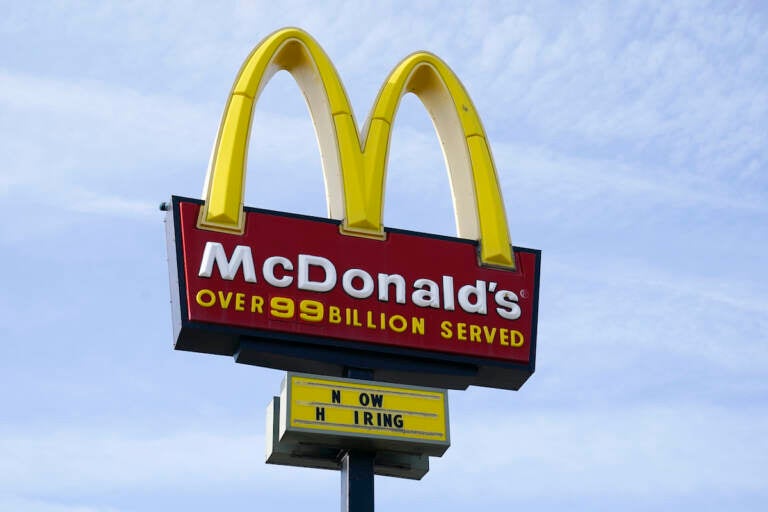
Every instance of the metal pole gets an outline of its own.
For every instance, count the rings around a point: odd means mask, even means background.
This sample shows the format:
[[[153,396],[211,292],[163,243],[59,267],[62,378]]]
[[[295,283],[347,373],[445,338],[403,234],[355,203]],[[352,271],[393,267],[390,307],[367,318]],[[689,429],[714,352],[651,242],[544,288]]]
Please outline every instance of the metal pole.
[[[374,453],[348,450],[342,458],[341,479],[341,512],[374,512]]]
[[[374,465],[375,453],[361,450],[347,450],[342,457],[341,464],[341,512],[374,512]],[[344,377],[365,380],[373,380],[374,373],[371,369],[351,368],[344,368]]]

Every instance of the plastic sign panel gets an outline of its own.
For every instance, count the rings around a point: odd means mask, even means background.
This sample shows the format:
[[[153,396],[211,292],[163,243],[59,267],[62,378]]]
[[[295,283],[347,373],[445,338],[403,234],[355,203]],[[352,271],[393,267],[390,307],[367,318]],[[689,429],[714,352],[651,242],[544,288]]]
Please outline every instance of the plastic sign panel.
[[[275,395],[266,410],[266,439],[265,463],[272,464],[335,470],[342,470],[342,462],[339,456],[340,450],[349,449],[349,441],[341,448],[338,444],[338,439],[329,439],[327,435],[309,436],[315,442],[307,442],[307,437],[299,435],[292,441],[288,435],[280,439],[280,430],[281,398]],[[376,450],[374,462],[374,471],[377,475],[420,480],[429,470],[429,455],[392,451]],[[327,444],[317,444],[323,441],[332,441]],[[356,439],[352,444],[360,440]]]
[[[540,260],[540,250],[512,247],[495,169],[480,120],[463,86],[447,65],[431,53],[416,53],[403,60],[384,82],[361,140],[345,92],[328,56],[309,35],[298,29],[283,29],[265,39],[245,61],[227,103],[201,200],[173,197],[167,224],[176,349],[235,356],[237,362],[340,377],[345,367],[374,369],[376,379],[407,384],[462,389],[471,384],[517,390],[534,371]],[[252,110],[264,84],[280,68],[292,73],[307,99],[321,148],[330,218],[325,219],[244,207],[245,161]],[[387,152],[391,129],[400,99],[407,91],[416,94],[429,110],[444,149],[454,200],[458,237],[446,237],[386,228],[381,224]]]
[[[450,445],[449,433],[447,391],[431,388],[405,387],[348,379],[328,379],[302,374],[288,373],[280,396],[280,440],[296,441],[300,440],[316,444],[336,444],[340,447],[349,447],[356,443],[367,449],[387,451],[395,450],[434,456],[441,456]]]

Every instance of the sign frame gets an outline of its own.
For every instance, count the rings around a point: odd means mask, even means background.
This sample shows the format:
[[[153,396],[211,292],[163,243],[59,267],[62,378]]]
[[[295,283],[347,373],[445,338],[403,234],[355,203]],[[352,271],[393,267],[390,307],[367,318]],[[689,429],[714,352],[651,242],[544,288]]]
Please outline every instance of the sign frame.
[[[281,385],[279,421],[279,442],[306,442],[338,447],[345,449],[356,448],[374,452],[399,452],[441,457],[450,446],[450,422],[447,390],[442,389],[345,378],[328,377],[288,371]],[[442,395],[444,440],[418,439],[414,437],[409,437],[357,432],[346,432],[340,429],[324,429],[291,425],[292,403],[294,399],[295,384],[292,379],[304,379],[336,384],[342,386],[377,389],[390,388],[382,393],[400,393],[410,391],[427,395]]]
[[[203,205],[201,200],[172,196],[166,219],[166,228],[174,339],[177,350],[232,356],[237,363],[253,365],[295,372],[325,375],[331,377],[343,377],[345,368],[366,368],[374,370],[373,380],[409,385],[453,389],[466,389],[469,385],[518,390],[535,370],[536,346],[538,318],[538,300],[533,302],[529,363],[524,363],[479,357],[323,337],[252,329],[190,320],[185,293],[187,287],[184,269],[182,239],[175,234],[181,233],[180,216],[180,203],[187,202]],[[324,218],[245,207],[245,212],[253,211],[340,225],[340,221]],[[476,241],[385,227],[386,232],[401,233],[427,238],[448,240],[477,245]],[[536,259],[536,270],[540,268],[540,250],[514,247],[514,251],[533,253]],[[533,296],[539,297],[539,271],[535,273]]]
[[[279,439],[281,400],[280,396],[274,396],[266,410],[265,462],[270,464],[331,470],[343,470],[343,464],[339,455],[342,450],[337,447],[303,441],[293,442]],[[421,480],[429,470],[429,455],[390,451],[377,451],[374,456],[373,470],[376,475],[416,480]]]

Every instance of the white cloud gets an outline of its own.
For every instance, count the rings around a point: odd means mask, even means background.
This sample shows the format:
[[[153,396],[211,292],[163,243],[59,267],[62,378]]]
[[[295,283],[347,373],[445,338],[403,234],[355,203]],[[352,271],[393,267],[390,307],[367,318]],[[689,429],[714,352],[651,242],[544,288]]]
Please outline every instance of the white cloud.
[[[563,408],[552,410],[529,408],[512,413],[513,394],[508,397],[509,407],[477,412],[469,390],[458,399],[452,393],[452,446],[441,460],[433,459],[431,472],[417,494],[444,495],[449,489],[456,503],[471,501],[481,487],[486,501],[502,501],[509,487],[504,482],[516,481],[515,493],[524,498],[549,494],[555,481],[560,495],[693,495],[704,492],[759,492],[764,488],[761,470],[768,456],[762,448],[748,446],[742,439],[757,439],[768,426],[766,414],[705,405],[669,403],[595,410]],[[95,496],[121,489],[133,493],[170,492],[177,493],[249,491],[267,495],[294,482],[297,470],[301,472],[303,493],[335,484],[338,476],[328,472],[282,468],[263,464],[263,436],[210,425],[202,431],[169,432],[153,436],[137,436],[128,432],[91,430],[31,432],[5,431],[0,442],[0,487],[14,492],[5,502],[27,495]],[[456,476],[482,484],[456,487]],[[402,481],[379,480],[385,487],[402,486]]]
[[[93,186],[99,184],[142,185],[167,175],[169,167],[206,165],[195,163],[195,155],[205,161],[216,126],[216,118],[208,106],[191,104],[175,98],[142,94],[132,90],[94,82],[74,82],[52,78],[41,78],[3,71],[0,80],[0,114],[8,120],[1,133],[6,141],[0,154],[6,163],[6,180],[14,184],[56,188]]]
[[[671,169],[618,159],[578,157],[544,148],[500,141],[493,146],[509,206],[512,211],[519,210],[512,201],[516,199],[530,206],[544,203],[547,207],[537,208],[537,212],[546,216],[555,216],[559,221],[576,222],[585,220],[582,215],[594,208],[619,210],[624,214],[647,210],[651,211],[661,206],[682,210],[693,209],[741,211],[758,215],[766,213],[766,204],[759,192],[742,191],[731,182],[723,179],[699,177],[689,174],[683,169]],[[573,215],[577,206],[580,215]]]
[[[743,443],[743,439],[757,440],[768,426],[766,414],[707,406],[669,403],[631,407],[616,406],[609,410],[569,410],[560,408],[556,411],[521,410],[516,413],[501,409],[486,417],[465,418],[454,427],[453,446],[439,465],[439,471],[452,474],[461,470],[469,480],[482,483],[483,490],[496,489],[497,496],[504,493],[514,481],[514,493],[520,497],[545,496],[555,490],[560,495],[636,496],[640,498],[725,492],[731,493],[758,492],[764,489],[762,470],[768,456],[764,449]],[[464,499],[480,490],[474,486],[455,488]],[[442,482],[446,491],[450,486],[450,478]]]
[[[64,208],[81,213],[116,216],[139,217],[151,217],[156,218],[156,213],[158,208],[158,204],[142,201],[133,200],[114,195],[110,196],[102,194],[95,194],[91,192],[83,192],[79,194],[73,194]]]
[[[245,434],[229,430],[170,432],[154,436],[137,436],[126,431],[82,429],[70,431],[53,430],[44,432],[4,432],[0,442],[0,487],[12,490],[20,495],[89,495],[100,494],[120,489],[147,492],[161,490],[191,491],[204,485],[210,492],[256,485],[268,489],[283,477],[263,470],[263,434]],[[259,482],[254,482],[254,474],[260,474]]]
[[[519,394],[474,389],[452,395],[454,446],[419,485],[380,479],[381,500],[410,506],[426,495],[424,508],[440,502],[448,510],[560,500],[573,509],[590,509],[604,495],[624,505],[680,498],[687,508],[706,509],[712,495],[764,498],[766,416],[761,410],[766,388],[768,302],[765,292],[766,155],[768,34],[765,15],[752,7],[677,1],[660,4],[632,3],[431,2],[362,3],[242,2],[227,6],[142,3],[70,6],[11,4],[0,21],[0,47],[9,48],[0,71],[0,216],[0,234],[12,272],[5,277],[3,332],[14,338],[0,348],[5,388],[16,389],[18,375],[36,384],[25,389],[24,401],[8,398],[0,440],[0,509],[42,512],[107,512],[88,497],[111,495],[98,502],[149,509],[146,496],[166,490],[181,497],[220,493],[250,508],[253,496],[288,500],[337,487],[336,474],[263,465],[261,426],[196,424],[188,429],[138,434],[114,425],[146,424],[146,415],[174,415],[150,399],[179,375],[144,358],[148,345],[117,363],[113,359],[131,347],[94,352],[71,319],[94,322],[98,337],[113,332],[114,304],[102,299],[120,289],[120,306],[146,321],[130,327],[144,341],[168,314],[138,292],[152,276],[141,271],[150,254],[162,264],[161,223],[156,204],[174,193],[198,197],[224,101],[239,64],[258,39],[282,25],[303,25],[317,38],[336,64],[361,124],[383,79],[397,61],[417,48],[434,51],[451,65],[468,88],[486,126],[507,201],[513,240],[544,249],[538,371]],[[278,77],[258,104],[251,146],[248,204],[316,214],[323,210],[319,154],[301,95],[288,78]],[[402,211],[404,221],[420,216],[426,230],[452,233],[447,182],[437,140],[415,100],[397,120],[392,149],[389,214]],[[119,265],[97,261],[108,238],[94,240],[86,224],[94,219],[136,225],[135,242],[122,244]],[[140,381],[143,395],[129,409],[143,418],[121,418],[116,405],[95,410],[132,386],[102,377],[112,373]],[[243,405],[235,394],[202,400],[217,419]],[[75,228],[80,240],[93,240],[99,250],[68,251],[64,243]],[[96,394],[81,365],[97,362],[101,387]],[[73,258],[63,267],[45,259],[47,247]],[[28,412],[49,404],[56,389],[56,413]],[[82,410],[105,419],[110,428],[98,428]],[[50,426],[44,431],[30,427],[29,415]],[[76,270],[85,266],[96,268],[89,281]]]
[[[155,211],[158,203],[174,193],[199,197],[220,114],[213,106],[186,102],[174,97],[141,93],[128,89],[95,82],[73,82],[51,78],[41,78],[5,72],[0,77],[0,115],[12,120],[0,132],[6,141],[0,155],[8,164],[0,180],[0,194],[13,201],[26,204],[44,203],[48,212],[52,208],[72,212],[146,216]],[[320,162],[308,114],[301,119],[258,107],[252,134],[250,166],[252,181],[281,183],[286,173],[301,169],[301,164],[314,159],[313,163],[319,170]],[[280,88],[282,78],[265,93],[267,106],[272,98],[287,95]],[[297,87],[293,86],[295,95],[294,102],[303,103]],[[222,105],[227,98],[223,90]]]
[[[118,508],[75,504],[59,503],[54,500],[34,499],[15,497],[4,497],[0,494],[0,510],[11,512],[12,511],[37,512],[119,512]]]
[[[717,368],[717,374],[730,370],[744,376],[761,374],[768,363],[768,301],[763,292],[752,283],[719,276],[704,276],[669,272],[641,261],[593,260],[594,266],[582,267],[556,257],[547,262],[547,277],[541,289],[545,301],[540,318],[540,334],[543,353],[562,361],[576,357],[595,368],[605,368],[611,371],[641,363],[650,364],[648,357],[661,358],[654,364],[659,370],[666,366],[660,359],[672,357],[690,362],[692,368],[684,374],[687,385],[680,381],[677,388],[681,391],[692,386],[700,377]],[[644,382],[645,389],[652,389],[657,384],[641,375],[627,377]],[[706,390],[723,385],[703,380],[699,385]]]
[[[623,4],[560,7],[568,14],[556,16],[542,8],[536,15],[517,15],[489,20],[482,53],[470,57],[490,80],[474,76],[471,66],[464,63],[462,76],[472,84],[471,89],[483,112],[502,109],[508,118],[508,129],[515,137],[579,148],[581,152],[605,153],[607,147],[630,158],[652,159],[672,167],[686,166],[685,173],[734,177],[753,159],[765,163],[761,149],[766,139],[759,127],[765,124],[768,113],[768,97],[758,77],[766,71],[754,59],[768,48],[768,38],[754,32],[754,19],[722,9],[703,10],[691,5],[646,6]],[[722,41],[712,34],[728,34]]]

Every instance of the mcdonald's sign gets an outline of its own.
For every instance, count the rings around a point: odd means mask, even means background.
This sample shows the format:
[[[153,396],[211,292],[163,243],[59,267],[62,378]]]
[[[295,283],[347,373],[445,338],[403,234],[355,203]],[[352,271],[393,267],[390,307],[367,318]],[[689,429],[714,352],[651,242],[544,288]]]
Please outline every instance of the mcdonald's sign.
[[[485,132],[469,95],[451,69],[437,56],[422,51],[406,57],[387,77],[360,136],[344,87],[328,56],[311,36],[297,28],[279,30],[262,41],[247,58],[235,81],[224,112],[206,178],[202,201],[173,196],[166,220],[176,349],[234,356],[237,362],[309,373],[341,376],[345,367],[374,369],[375,379],[415,385],[462,389],[471,384],[517,390],[534,371],[539,283],[540,251],[511,246],[503,201]],[[246,155],[253,108],[263,87],[279,69],[290,72],[305,95],[320,145],[329,219],[245,207],[243,199]],[[449,171],[458,233],[457,238],[386,228],[382,224],[383,198],[390,133],[402,95],[416,93],[432,116]]]

